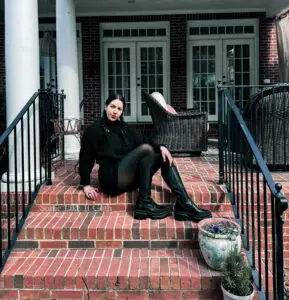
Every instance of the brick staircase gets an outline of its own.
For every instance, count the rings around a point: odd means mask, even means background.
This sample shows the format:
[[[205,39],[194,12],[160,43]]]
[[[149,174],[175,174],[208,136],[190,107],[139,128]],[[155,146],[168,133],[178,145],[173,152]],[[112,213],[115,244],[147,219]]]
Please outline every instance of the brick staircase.
[[[66,163],[56,168],[53,186],[43,186],[21,232],[15,247],[10,256],[0,277],[0,299],[177,299],[221,299],[220,282],[219,273],[209,269],[202,258],[197,241],[197,224],[190,222],[178,222],[171,217],[161,220],[149,220],[139,221],[133,219],[133,208],[137,196],[136,192],[125,193],[117,197],[111,197],[101,194],[96,201],[87,200],[77,187],[79,179],[73,170],[73,164]],[[176,158],[175,160],[187,188],[193,199],[202,207],[211,209],[214,216],[232,217],[231,207],[223,185],[218,185],[218,161],[216,155],[205,155],[199,158]],[[152,197],[159,203],[173,207],[175,201],[158,173],[154,176]]]

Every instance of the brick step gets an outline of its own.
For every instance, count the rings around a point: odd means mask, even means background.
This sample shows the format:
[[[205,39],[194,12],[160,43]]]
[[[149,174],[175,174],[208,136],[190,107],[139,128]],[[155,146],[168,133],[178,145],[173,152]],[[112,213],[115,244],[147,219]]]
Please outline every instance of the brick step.
[[[220,274],[207,268],[199,250],[158,250],[136,249],[119,249],[89,250],[38,250],[21,252],[13,251],[0,277],[1,295],[16,293],[14,298],[25,299],[56,299],[148,299],[221,299],[220,282]]]
[[[133,211],[136,200],[138,195],[138,191],[133,191],[122,194],[118,196],[112,197],[99,192],[97,199],[93,201],[85,198],[83,191],[74,186],[68,186],[61,184],[54,186],[44,186],[40,191],[35,201],[35,205],[33,207],[33,211]],[[214,211],[226,211],[231,210],[231,205],[229,201],[229,198],[224,186],[213,183],[195,182],[190,183],[186,181],[186,187],[189,195],[197,204],[204,208]],[[163,183],[159,184],[161,185],[153,184],[152,189],[152,197],[158,204],[165,204],[169,206],[173,206],[175,202],[175,197]]]
[[[177,221],[171,216],[161,220],[135,220],[130,212],[43,212],[39,213],[31,212],[28,217],[16,243],[15,247],[24,249],[31,248],[135,248],[198,248],[197,233],[197,224],[189,221],[183,222]],[[227,217],[232,217],[232,212],[230,213],[222,213],[221,215]],[[221,214],[213,214],[216,216]]]

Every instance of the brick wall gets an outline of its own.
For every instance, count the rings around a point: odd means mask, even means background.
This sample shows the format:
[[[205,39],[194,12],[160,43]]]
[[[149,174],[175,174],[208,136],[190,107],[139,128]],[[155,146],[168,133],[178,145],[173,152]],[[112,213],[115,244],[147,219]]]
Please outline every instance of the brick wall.
[[[270,19],[266,19],[264,16],[260,20],[260,82],[262,84],[264,79],[270,79],[272,84],[275,83],[280,82],[280,74],[278,60],[277,38],[276,31],[276,26],[274,20]]]
[[[241,19],[250,18],[259,18],[260,22],[260,83],[262,83],[264,78],[270,78],[272,83],[279,81],[279,75],[277,51],[276,34],[274,22],[266,18],[264,13],[229,13],[211,14],[166,15],[156,16],[125,16],[103,17],[83,17],[76,19],[82,26],[83,58],[84,99],[85,99],[84,117],[91,120],[101,115],[100,97],[101,93],[100,62],[100,48],[99,25],[103,22],[129,22],[170,21],[170,46],[171,92],[172,105],[178,110],[186,107],[186,95],[187,91],[186,72],[186,38],[187,34],[186,29],[187,20]],[[4,84],[5,80],[4,57],[4,32],[3,25],[0,29],[0,85]],[[55,19],[42,19],[40,23],[55,23]]]

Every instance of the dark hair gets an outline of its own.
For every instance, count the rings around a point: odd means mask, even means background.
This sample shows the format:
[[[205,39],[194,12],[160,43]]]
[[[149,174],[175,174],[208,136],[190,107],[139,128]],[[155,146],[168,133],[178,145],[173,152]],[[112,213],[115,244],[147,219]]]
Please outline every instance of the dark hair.
[[[126,105],[126,101],[125,99],[122,95],[118,94],[112,94],[114,95],[110,95],[107,99],[105,103],[105,105],[109,105],[113,100],[120,100],[123,104],[123,110],[124,110]]]
[[[123,104],[123,111],[119,119],[121,129],[122,137],[123,135],[124,144],[127,144],[126,136],[127,134],[125,129],[124,126],[123,114],[126,106],[126,102],[124,97],[122,95],[118,94],[113,94],[108,97],[105,103],[105,105],[109,105],[112,101],[116,100],[120,100]],[[104,109],[101,122],[102,123],[102,127],[105,133],[105,135],[110,132],[110,131],[107,125],[107,119],[106,112]]]

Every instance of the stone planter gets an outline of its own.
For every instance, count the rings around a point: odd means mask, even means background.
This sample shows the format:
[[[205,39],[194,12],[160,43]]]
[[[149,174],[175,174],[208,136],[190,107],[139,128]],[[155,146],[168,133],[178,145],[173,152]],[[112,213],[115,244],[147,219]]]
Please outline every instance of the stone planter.
[[[228,292],[228,291],[224,289],[222,285],[221,284],[221,288],[223,293],[223,300],[249,300],[253,299],[254,294],[254,290],[252,286],[252,291],[251,295],[245,296],[237,296]]]
[[[223,267],[229,253],[235,248],[240,252],[241,248],[241,244],[240,227],[237,223],[231,220],[223,218],[211,218],[209,219],[205,219],[198,223],[198,238],[201,251],[204,258],[209,267],[215,270],[221,271]],[[212,232],[211,229],[216,227],[222,228],[219,232]],[[233,230],[227,234],[226,232],[228,228]],[[224,229],[225,233],[221,233]]]

